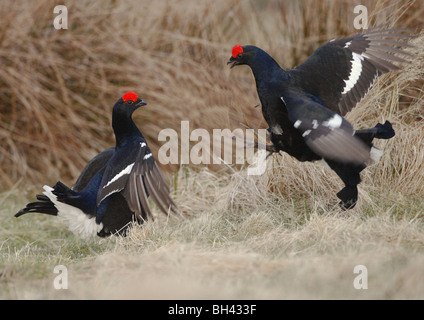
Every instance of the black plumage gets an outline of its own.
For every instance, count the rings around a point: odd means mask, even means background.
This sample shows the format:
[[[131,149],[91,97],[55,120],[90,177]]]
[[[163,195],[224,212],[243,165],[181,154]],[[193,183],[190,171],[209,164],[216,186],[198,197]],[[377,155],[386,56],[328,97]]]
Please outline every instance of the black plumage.
[[[345,209],[353,208],[357,201],[357,186],[360,182],[360,173],[375,156],[380,153],[372,144],[372,139],[388,139],[396,135],[390,123],[378,124],[373,128],[362,130],[355,130],[343,116],[353,108],[369,91],[377,77],[392,70],[399,70],[398,62],[405,62],[404,57],[413,57],[402,49],[411,46],[400,40],[412,38],[398,29],[371,30],[345,38],[332,40],[320,47],[304,62],[292,70],[283,70],[273,58],[259,47],[236,45],[228,62],[232,67],[239,65],[249,65],[255,78],[258,95],[262,106],[262,113],[269,126],[268,132],[272,145],[267,146],[267,150],[273,152],[284,151],[300,161],[313,161],[324,159],[345,183],[345,188],[337,194],[341,201],[340,205]]]
[[[95,235],[104,236],[117,233],[125,235],[128,227],[133,220],[142,224],[145,220],[154,219],[147,199],[149,195],[161,211],[166,214],[177,214],[177,207],[170,196],[167,184],[143,136],[132,119],[133,112],[140,107],[147,104],[144,100],[139,99],[135,93],[127,92],[114,106],[112,116],[112,125],[116,140],[116,146],[103,151],[91,160],[83,170],[72,189],[68,187],[59,181],[53,188],[44,186],[44,195],[37,195],[37,201],[30,203],[14,216],[18,217],[29,212],[35,212],[58,216],[67,224],[70,230],[84,238]]]

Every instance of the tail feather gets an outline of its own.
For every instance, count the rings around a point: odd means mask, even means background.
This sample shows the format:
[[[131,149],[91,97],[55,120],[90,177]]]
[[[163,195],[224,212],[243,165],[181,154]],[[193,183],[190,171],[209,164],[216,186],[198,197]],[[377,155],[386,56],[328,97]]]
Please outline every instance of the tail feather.
[[[37,200],[44,201],[50,201],[48,197],[44,195],[36,195]]]
[[[72,205],[77,206],[72,200],[79,199],[78,193],[72,190],[72,189],[68,187],[64,184],[62,182],[58,181],[54,186],[52,192],[56,197],[57,200],[64,203]]]
[[[45,191],[44,193],[54,204],[58,211],[58,217],[68,226],[69,230],[83,238],[88,238],[94,236],[104,228],[102,223],[97,224],[96,222],[95,215],[87,214],[83,209],[84,204],[81,200],[80,195],[59,181],[53,188],[46,186],[43,187]]]
[[[41,194],[36,195],[37,201],[28,203],[25,208],[21,209],[18,213],[15,214],[15,218],[28,213],[34,212],[51,215],[58,216],[58,210],[53,201],[46,195],[39,195]],[[60,181],[52,188],[52,193],[56,196],[57,200],[65,203],[69,203],[69,199],[75,198],[76,193],[69,188]]]
[[[374,127],[378,129],[378,131],[375,136],[375,138],[380,139],[389,139],[395,136],[395,132],[393,128],[391,123],[389,121],[385,121],[384,125],[379,123]]]
[[[37,198],[39,201],[28,203],[25,208],[21,209],[18,213],[15,214],[15,217],[18,217],[27,213],[29,213],[33,212],[57,216],[58,212],[58,211],[53,202],[51,202],[49,198],[43,195],[37,195]]]
[[[59,181],[54,187],[44,186],[44,195],[37,195],[36,197],[38,201],[28,203],[26,207],[18,212],[14,217],[18,217],[29,212],[35,212],[57,216],[61,220],[66,224],[71,231],[85,239],[94,236],[104,228],[102,223],[96,224],[95,214],[93,215],[83,211],[84,203],[79,194],[68,187]]]
[[[386,120],[384,124],[378,123],[375,127],[367,129],[356,130],[355,135],[356,137],[360,139],[366,144],[370,146],[372,146],[372,142],[374,138],[379,139],[389,139],[395,136],[395,132],[393,128],[391,123],[387,121]]]

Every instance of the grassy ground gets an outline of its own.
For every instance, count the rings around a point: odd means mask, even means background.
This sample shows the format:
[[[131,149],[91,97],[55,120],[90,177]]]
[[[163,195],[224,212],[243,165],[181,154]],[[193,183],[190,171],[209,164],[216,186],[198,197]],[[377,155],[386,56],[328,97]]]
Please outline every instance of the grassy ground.
[[[324,163],[300,163],[286,155],[269,157],[264,176],[247,176],[246,168],[214,166],[167,167],[175,199],[185,217],[168,219],[157,214],[158,219],[132,231],[127,238],[114,237],[86,242],[77,239],[53,218],[34,214],[17,219],[12,216],[46,184],[53,184],[59,179],[71,185],[87,160],[100,150],[114,143],[110,127],[110,110],[117,97],[127,90],[141,91],[150,106],[136,115],[136,120],[156,155],[158,147],[157,134],[163,128],[179,129],[180,120],[189,120],[193,128],[212,128],[264,127],[261,111],[252,107],[258,102],[251,73],[245,68],[229,69],[224,65],[234,44],[255,44],[267,50],[285,67],[290,68],[302,61],[324,41],[356,32],[352,26],[354,1],[279,1],[270,5],[263,1],[190,1],[180,2],[141,1],[66,2],[70,16],[70,30],[55,31],[51,26],[54,3],[41,0],[30,6],[24,1],[1,1],[0,9],[0,182],[0,299],[51,298],[224,299],[229,298],[252,299],[316,298],[395,299],[424,298],[424,159],[423,36],[414,40],[416,58],[401,71],[380,78],[367,96],[347,117],[358,128],[365,128],[390,119],[397,133],[393,139],[375,143],[385,152],[382,158],[363,172],[359,204],[345,213],[338,208],[335,194],[343,185]],[[424,6],[421,1],[368,1],[372,23],[414,28],[422,25]],[[56,265],[67,266],[69,280],[68,290],[56,290],[53,285]],[[356,265],[365,265],[368,271],[368,290],[356,290],[353,285]]]
[[[18,221],[9,215],[20,207],[6,201],[1,212],[0,252],[1,256],[0,297],[10,299],[38,298],[115,299],[284,299],[288,298],[325,299],[393,299],[424,298],[422,266],[424,262],[423,198],[405,197],[398,193],[376,191],[368,186],[361,188],[361,205],[349,212],[342,212],[335,206],[328,205],[326,198],[279,197],[261,192],[254,195],[254,202],[241,201],[259,183],[240,173],[235,176],[219,176],[206,171],[185,174],[186,185],[178,198],[185,208],[194,212],[185,218],[167,218],[160,216],[154,223],[148,223],[143,229],[133,228],[128,238],[97,239],[90,242],[81,242],[52,218],[32,215]],[[356,276],[353,272],[356,265],[365,265],[368,271],[368,290],[356,290],[352,284]],[[68,290],[56,290],[52,284],[56,276],[53,271],[58,264],[68,268]],[[198,196],[185,199],[184,193]],[[236,187],[241,184],[245,185],[242,190]]]

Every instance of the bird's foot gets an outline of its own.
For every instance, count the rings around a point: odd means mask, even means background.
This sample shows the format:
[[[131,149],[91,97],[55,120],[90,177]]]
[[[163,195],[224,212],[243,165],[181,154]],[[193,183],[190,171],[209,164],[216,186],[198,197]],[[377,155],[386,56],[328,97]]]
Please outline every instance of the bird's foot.
[[[337,197],[342,201],[338,205],[344,210],[348,210],[354,208],[357,202],[358,198],[358,191],[356,186],[347,186],[337,193]]]

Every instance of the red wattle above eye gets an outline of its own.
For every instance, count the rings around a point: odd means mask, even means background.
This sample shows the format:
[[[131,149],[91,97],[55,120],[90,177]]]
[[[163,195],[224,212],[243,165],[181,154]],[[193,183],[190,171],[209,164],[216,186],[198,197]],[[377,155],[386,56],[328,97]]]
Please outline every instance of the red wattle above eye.
[[[235,58],[240,54],[243,53],[243,47],[242,49],[241,45],[235,45],[232,50],[232,57]]]
[[[122,98],[126,103],[129,100],[133,100],[131,101],[136,102],[138,97],[136,93],[131,91],[127,92],[126,92]]]

